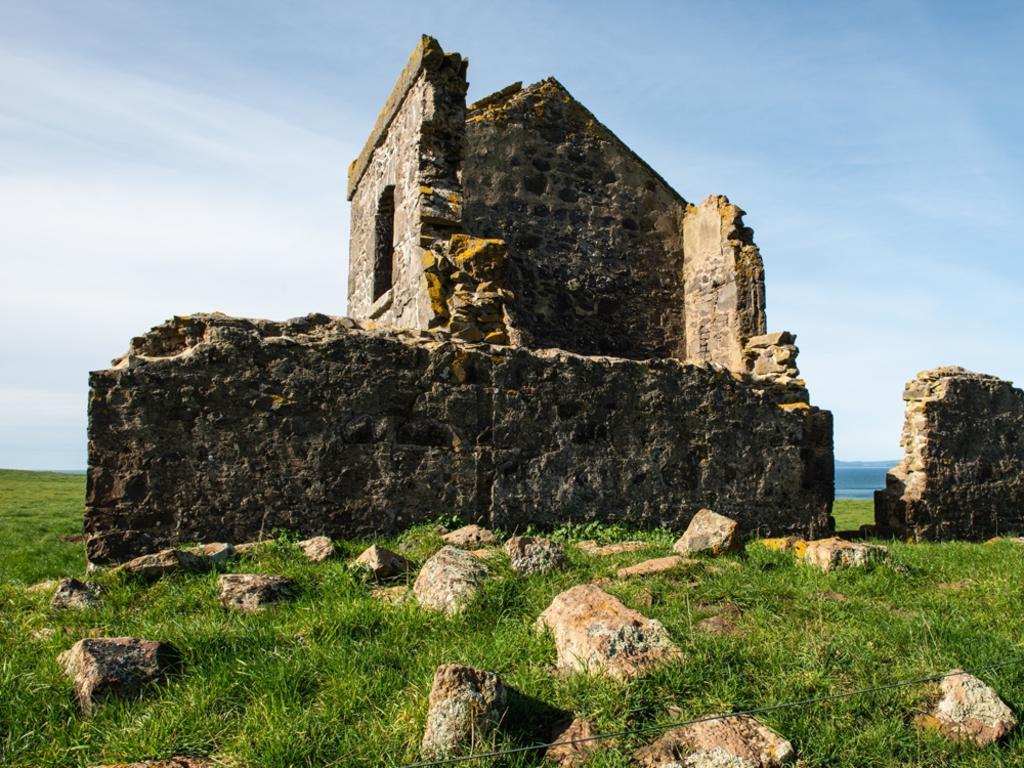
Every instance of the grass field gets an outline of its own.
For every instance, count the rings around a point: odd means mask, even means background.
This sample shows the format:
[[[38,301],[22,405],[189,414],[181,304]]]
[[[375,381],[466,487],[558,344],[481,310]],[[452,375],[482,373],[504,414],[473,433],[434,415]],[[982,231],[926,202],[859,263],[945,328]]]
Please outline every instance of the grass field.
[[[274,546],[257,560],[235,563],[229,570],[285,574],[298,580],[302,590],[295,601],[252,616],[227,613],[217,602],[216,575],[170,577],[148,587],[107,572],[96,576],[107,592],[101,609],[57,615],[48,608],[49,594],[25,592],[24,586],[41,578],[84,574],[81,545],[60,540],[79,529],[83,477],[0,471],[0,766],[85,766],[182,754],[211,755],[227,766],[396,766],[415,761],[434,668],[445,661],[492,669],[515,691],[505,745],[531,742],[560,711],[589,716],[601,731],[619,731],[717,712],[762,706],[916,677],[960,666],[971,668],[1022,655],[1024,547],[1012,543],[919,545],[891,544],[898,567],[823,575],[793,561],[791,556],[750,544],[745,555],[722,558],[665,576],[611,584],[606,588],[629,605],[663,623],[686,656],[641,680],[624,685],[599,677],[553,675],[554,642],[531,631],[531,624],[555,594],[575,584],[612,575],[618,567],[669,550],[672,534],[602,529],[605,539],[642,537],[651,550],[610,558],[589,558],[570,546],[571,567],[559,573],[517,578],[498,555],[482,594],[461,617],[445,618],[411,606],[378,603],[341,560],[314,565],[301,561],[289,546]],[[926,705],[928,688],[914,687],[771,713],[762,718],[795,744],[802,766],[1024,766],[1024,737],[1017,733],[1000,745],[980,750],[948,742],[909,723]],[[55,656],[78,639],[95,634],[140,636],[172,642],[184,655],[183,673],[134,703],[106,702],[91,720],[78,716]],[[983,675],[1016,711],[1024,710],[1024,664]],[[742,637],[707,636],[695,630],[696,623],[729,605],[738,608]],[[419,528],[385,544],[408,544],[411,556],[422,560],[439,542],[430,528]],[[601,751],[591,766],[627,766],[629,753],[650,736]],[[871,521],[868,503],[840,504],[841,529]],[[539,756],[528,755],[479,765],[539,766]],[[339,543],[346,557],[358,553],[367,542]],[[846,602],[827,599],[827,592],[843,593]]]

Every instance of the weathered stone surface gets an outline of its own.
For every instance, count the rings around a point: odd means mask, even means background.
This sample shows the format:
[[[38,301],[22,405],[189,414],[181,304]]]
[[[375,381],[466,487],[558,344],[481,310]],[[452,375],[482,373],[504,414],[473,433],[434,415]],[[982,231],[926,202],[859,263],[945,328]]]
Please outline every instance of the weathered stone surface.
[[[718,615],[704,619],[697,624],[697,629],[702,632],[708,634],[728,636],[740,634],[741,630],[729,617]]]
[[[58,580],[49,579],[25,587],[25,592],[31,594],[50,592],[56,589],[58,585]]]
[[[698,561],[676,555],[651,559],[617,570],[617,576],[621,579],[656,575],[672,571],[683,566],[696,565]]]
[[[318,536],[296,542],[296,545],[302,552],[305,558],[311,562],[322,562],[334,557],[336,551],[333,543],[329,537],[325,536]]]
[[[604,673],[619,679],[628,679],[642,675],[658,664],[679,657],[680,653],[661,624],[627,607],[614,597],[593,585],[579,585],[557,595],[549,606],[538,618],[535,624],[537,630],[549,629],[554,636],[557,652],[557,666],[559,670]]]
[[[449,545],[464,549],[476,549],[493,545],[497,543],[497,538],[492,531],[475,524],[470,524],[442,536],[444,542]]]
[[[640,749],[635,755],[636,764],[642,768],[771,768],[789,763],[794,759],[795,753],[792,744],[751,716],[728,716],[720,719],[708,720],[670,730],[650,746]]]
[[[247,542],[235,545],[234,549],[237,556],[242,557],[254,557],[269,546],[271,542],[268,540],[256,541]]]
[[[517,536],[509,539],[503,547],[509,558],[512,570],[521,575],[531,575],[545,572],[563,567],[568,561],[562,545],[549,539],[526,536]]]
[[[808,542],[803,557],[803,561],[826,572],[839,568],[860,568],[882,563],[888,560],[889,554],[887,547],[857,542],[851,542],[836,537]]]
[[[551,746],[544,753],[545,762],[560,768],[571,768],[584,765],[592,755],[602,748],[609,746],[609,741],[589,740],[597,735],[590,721],[582,718],[575,718],[569,724],[562,723],[554,729],[550,737]]]
[[[932,714],[923,719],[922,724],[927,727],[934,727],[951,738],[969,740],[982,747],[986,746],[1006,736],[1017,725],[1016,717],[994,690],[976,677],[960,670],[953,670],[940,682],[941,696]]]
[[[177,668],[180,661],[179,653],[171,645],[154,641],[124,637],[109,638],[88,638],[79,641],[59,656],[58,660],[67,675],[73,679],[76,699],[82,712],[87,715],[92,713],[98,700],[107,695],[130,697],[138,695],[149,685],[162,680]]]
[[[413,569],[413,565],[410,561],[386,548],[375,545],[371,545],[358,556],[352,563],[354,568],[365,570],[375,581],[382,581],[403,576]]]
[[[736,521],[707,509],[701,509],[693,517],[683,535],[674,543],[673,550],[682,555],[697,554],[719,555],[739,549],[742,544]]]
[[[506,690],[498,676],[490,672],[454,664],[445,664],[437,668],[429,698],[429,709],[421,749],[422,757],[430,759],[468,754],[476,749],[490,745],[492,736],[504,717],[506,706]]]
[[[449,614],[461,612],[476,593],[489,574],[489,569],[470,554],[460,549],[450,546],[445,546],[424,563],[413,585],[413,593],[420,604],[426,608]]]
[[[651,546],[648,542],[636,541],[619,542],[602,545],[593,540],[581,540],[575,545],[586,554],[593,557],[599,557],[612,556],[637,551],[648,548]]]
[[[1024,532],[1024,409],[1024,391],[997,377],[969,372],[956,366],[920,372],[905,388],[906,414],[901,440],[906,455],[901,463],[888,472],[885,490],[875,492],[875,523],[879,533],[918,540],[961,539],[983,540],[992,536]]]
[[[119,763],[95,767],[97,768],[215,768],[217,764],[205,758],[191,757],[171,757],[171,758],[152,760],[146,760],[129,763]]]
[[[291,598],[298,589],[294,580],[283,576],[256,574],[224,574],[219,577],[220,601],[225,607],[246,612],[260,611],[272,603]]]
[[[211,559],[188,550],[174,549],[165,549],[153,554],[142,555],[120,565],[116,570],[147,580],[154,580],[172,573],[199,573],[207,571],[212,567]]]
[[[597,520],[643,526],[684,526],[697,509],[708,506],[737,520],[745,533],[814,535],[831,530],[831,415],[815,410],[786,412],[726,371],[667,360],[631,361],[457,343],[351,328],[351,322],[316,315],[282,323],[196,315],[176,319],[133,342],[129,355],[114,368],[91,374],[90,461],[86,509],[87,551],[91,561],[118,561],[179,542],[256,540],[265,531],[279,528],[344,538],[396,532],[444,512],[509,530]]]
[[[234,546],[229,543],[219,542],[199,545],[188,552],[207,558],[213,566],[221,566],[233,560],[236,556],[236,551]]]
[[[82,610],[99,607],[101,591],[98,585],[80,581],[74,578],[63,578],[59,583],[51,601],[51,608],[58,610]]]

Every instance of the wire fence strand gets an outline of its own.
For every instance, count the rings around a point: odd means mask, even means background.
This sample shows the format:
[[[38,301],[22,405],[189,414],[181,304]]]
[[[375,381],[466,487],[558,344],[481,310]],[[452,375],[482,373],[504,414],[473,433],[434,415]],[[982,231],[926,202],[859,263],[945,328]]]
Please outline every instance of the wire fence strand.
[[[887,683],[872,687],[808,698],[731,712],[705,716],[687,720],[675,721],[614,732],[558,741],[538,743],[517,747],[401,765],[399,768],[433,768],[525,753],[560,746],[570,746],[593,742],[659,733],[675,728],[738,717],[764,714],[786,709],[809,706],[897,689],[941,681],[946,678],[962,675],[975,675],[1001,668],[1024,663],[1024,656],[968,670],[949,672],[912,679]]]

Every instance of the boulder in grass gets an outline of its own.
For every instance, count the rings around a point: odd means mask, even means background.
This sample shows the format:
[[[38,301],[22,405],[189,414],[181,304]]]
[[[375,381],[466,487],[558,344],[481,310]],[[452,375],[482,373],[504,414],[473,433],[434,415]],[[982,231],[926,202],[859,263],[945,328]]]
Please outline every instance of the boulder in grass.
[[[826,572],[837,569],[850,568],[861,568],[886,562],[889,556],[888,549],[884,546],[844,540],[837,537],[808,542],[803,555],[803,561]]]
[[[561,544],[549,539],[526,536],[516,536],[509,539],[504,545],[504,549],[509,558],[512,570],[521,575],[530,575],[542,573],[564,567],[567,562],[565,551]]]
[[[602,545],[594,540],[580,540],[576,545],[579,549],[589,556],[594,557],[601,557],[612,556],[641,550],[651,546],[649,543],[641,541],[633,541],[619,542]]]
[[[421,755],[427,759],[439,759],[464,755],[491,746],[493,736],[505,715],[506,707],[506,688],[495,673],[454,664],[444,664],[436,669],[430,694],[427,720],[421,747]]]
[[[234,546],[235,553],[240,557],[254,557],[266,549],[270,544],[272,540],[261,540],[242,543]]]
[[[62,578],[58,584],[51,601],[51,607],[55,610],[84,610],[98,607],[100,603],[100,597],[101,591],[99,586],[95,584],[81,581],[75,578]]]
[[[353,569],[360,570],[366,573],[375,581],[379,582],[404,576],[413,569],[413,565],[410,561],[386,548],[375,545],[371,545],[360,554],[352,563]]]
[[[706,634],[725,636],[729,636],[741,634],[741,630],[729,617],[722,615],[715,615],[701,621],[696,625],[698,630]]]
[[[948,737],[958,740],[970,740],[980,747],[994,743],[1010,733],[1017,721],[1013,713],[993,689],[976,677],[961,670],[953,670],[940,682],[941,696],[931,714],[919,719],[920,724],[937,729]]]
[[[557,595],[549,606],[538,618],[534,626],[539,631],[550,629],[556,644],[558,670],[605,673],[617,679],[631,679],[644,674],[657,665],[681,655],[661,624],[629,608],[614,597],[593,584],[576,586]]]
[[[693,517],[684,533],[673,546],[673,550],[681,555],[703,554],[718,555],[737,550],[742,544],[736,521],[707,509],[701,509]]]
[[[296,583],[288,577],[258,574],[224,574],[219,577],[220,593],[219,597],[222,604],[228,608],[245,612],[263,611],[269,604],[292,598],[296,591]]]
[[[301,550],[306,559],[312,562],[321,562],[333,558],[336,552],[334,545],[330,538],[326,536],[317,536],[297,542],[296,546]]]
[[[417,600],[423,607],[451,615],[461,612],[478,591],[490,572],[486,566],[466,551],[450,546],[444,546],[423,564],[413,586],[413,592]]]
[[[170,644],[128,637],[88,638],[79,641],[59,656],[58,660],[67,675],[73,679],[76,699],[82,712],[87,715],[92,714],[98,701],[107,694],[125,697],[139,696],[147,686],[163,680],[179,666],[180,656]]]
[[[464,549],[476,549],[497,544],[497,537],[492,531],[475,524],[470,524],[443,535],[443,541],[448,545]]]
[[[561,723],[553,729],[550,738],[552,746],[548,747],[544,754],[545,761],[560,768],[574,768],[584,765],[599,748],[610,746],[610,741],[592,739],[596,734],[590,721],[580,718],[575,718],[569,723]]]
[[[681,567],[696,565],[698,561],[681,557],[677,555],[672,555],[643,561],[634,565],[622,568],[617,571],[617,577],[621,579],[658,575],[673,571]]]
[[[235,548],[232,544],[223,542],[202,544],[190,550],[194,554],[198,555],[205,558],[214,566],[221,566],[226,564],[235,558],[236,554]]]
[[[636,765],[646,768],[664,768],[682,766],[686,768],[773,768],[792,762],[796,754],[791,743],[753,717],[741,715],[702,721],[670,730],[652,744],[637,751],[634,756]]]
[[[167,549],[151,554],[143,555],[133,559],[117,567],[114,571],[126,573],[148,581],[152,581],[173,573],[199,573],[211,570],[212,564],[208,558],[190,551],[178,549]]]

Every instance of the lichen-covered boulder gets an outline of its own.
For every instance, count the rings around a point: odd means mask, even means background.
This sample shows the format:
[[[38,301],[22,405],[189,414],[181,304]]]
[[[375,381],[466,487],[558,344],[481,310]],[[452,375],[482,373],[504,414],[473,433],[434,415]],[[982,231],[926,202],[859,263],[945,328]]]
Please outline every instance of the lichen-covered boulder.
[[[162,680],[179,666],[180,656],[174,647],[165,643],[128,637],[88,638],[79,641],[57,658],[66,674],[73,679],[76,698],[82,713],[91,715],[99,698],[108,695],[127,697],[139,695],[146,686]]]
[[[267,605],[293,597],[296,591],[296,583],[292,579],[280,576],[257,574],[224,574],[219,577],[220,601],[225,607],[245,612],[262,611]]]
[[[633,565],[621,568],[617,572],[618,578],[623,579],[663,574],[677,569],[684,566],[696,565],[698,561],[681,557],[677,555],[649,559]]]
[[[504,545],[504,549],[509,558],[512,570],[521,575],[527,575],[538,574],[563,567],[567,562],[566,554],[562,545],[553,540],[528,536],[517,536],[509,539]]]
[[[1010,708],[1003,702],[995,690],[976,677],[961,670],[953,670],[940,682],[941,696],[932,713],[921,720],[923,725],[933,727],[953,739],[972,741],[982,748],[1003,738],[1015,727],[1017,720]]]
[[[443,535],[443,541],[450,546],[466,549],[476,549],[497,544],[497,536],[490,530],[475,524],[470,524]]]
[[[301,550],[306,559],[312,562],[322,562],[334,557],[336,551],[333,543],[329,537],[325,536],[317,536],[297,542],[296,546]]]
[[[421,747],[422,756],[428,759],[449,757],[466,754],[490,743],[490,739],[504,717],[506,705],[506,690],[500,679],[494,673],[454,664],[445,664],[437,668],[429,698],[429,709]]]
[[[99,586],[95,584],[81,581],[75,578],[61,578],[51,601],[51,607],[55,610],[83,610],[98,607],[100,603],[100,597],[101,591]]]
[[[143,555],[128,561],[113,570],[123,572],[145,580],[154,580],[173,573],[200,573],[212,569],[212,562],[206,557],[187,550],[177,549],[166,549],[156,553]]]
[[[417,600],[423,607],[451,615],[461,612],[476,593],[490,572],[487,566],[467,552],[452,546],[445,546],[424,563],[413,585],[413,592]]]
[[[595,585],[587,584],[574,587],[557,595],[535,623],[537,631],[548,629],[553,633],[557,651],[557,666],[560,670],[605,673],[617,679],[630,679],[644,674],[660,663],[681,656],[679,651],[660,622],[650,619],[631,609]]]
[[[771,768],[791,762],[796,754],[790,742],[752,717],[740,715],[704,721],[672,729],[652,744],[637,751],[634,756],[637,765],[644,768]]]
[[[742,543],[738,530],[738,525],[736,521],[707,509],[701,509],[693,517],[683,535],[673,546],[674,551],[681,555],[702,554],[718,555],[738,549]]]
[[[236,552],[235,548],[231,543],[221,542],[210,543],[202,544],[190,550],[191,553],[205,558],[214,566],[220,566],[224,565],[236,557]]]
[[[386,548],[375,545],[371,545],[360,554],[352,563],[352,568],[365,573],[375,581],[384,581],[402,576],[413,570],[413,565],[410,561]]]
[[[848,541],[835,537],[808,542],[803,555],[803,561],[826,572],[843,568],[861,568],[876,564],[884,563],[890,554],[885,546]]]

